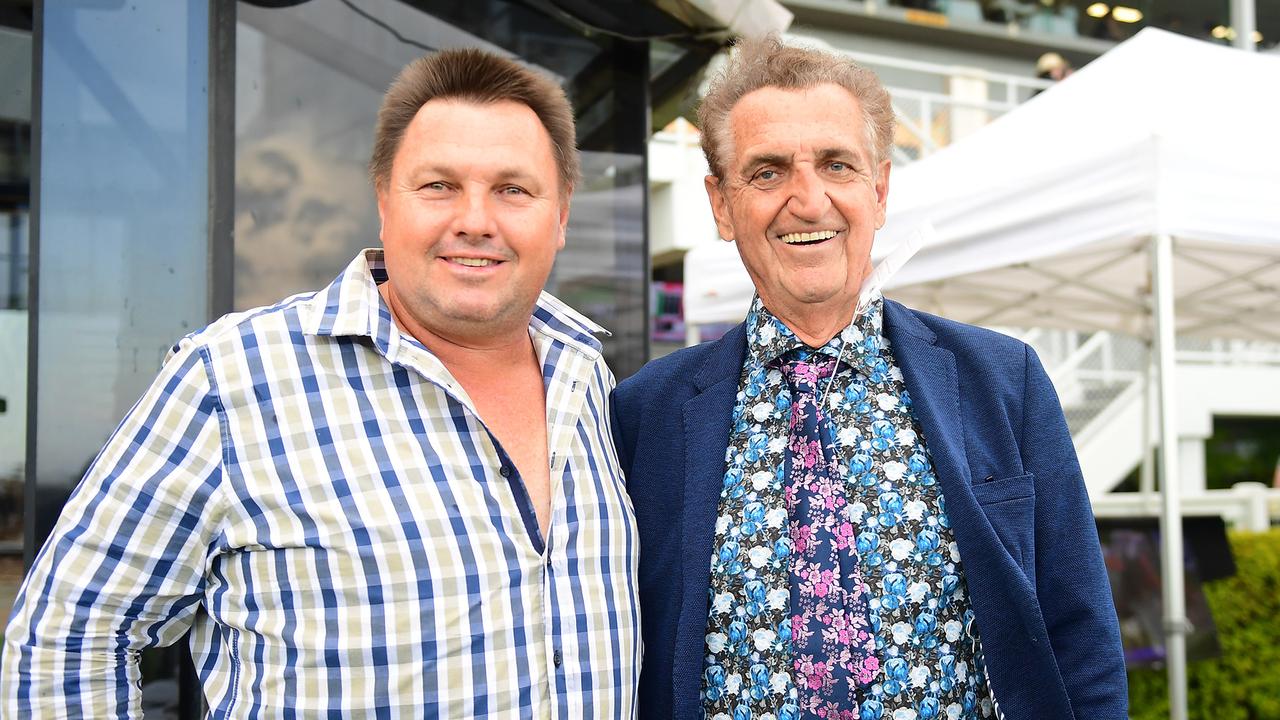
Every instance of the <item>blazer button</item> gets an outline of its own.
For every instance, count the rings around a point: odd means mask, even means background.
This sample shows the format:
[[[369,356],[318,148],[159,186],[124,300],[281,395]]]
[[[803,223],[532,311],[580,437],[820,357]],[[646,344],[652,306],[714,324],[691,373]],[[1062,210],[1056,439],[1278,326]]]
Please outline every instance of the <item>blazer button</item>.
[[[512,472],[510,466],[506,465],[502,465],[499,471],[501,476],[505,478],[509,478]]]

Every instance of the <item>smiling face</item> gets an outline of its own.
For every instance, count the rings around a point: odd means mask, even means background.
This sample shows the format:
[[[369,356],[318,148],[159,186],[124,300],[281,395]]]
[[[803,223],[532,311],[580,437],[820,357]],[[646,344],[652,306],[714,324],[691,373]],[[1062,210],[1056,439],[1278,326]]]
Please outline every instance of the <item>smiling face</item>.
[[[708,175],[706,185],[721,237],[734,242],[765,306],[810,344],[822,344],[851,320],[863,279],[870,273],[870,252],[875,231],[884,223],[890,161],[875,162],[859,103],[845,88],[825,84],[803,89],[761,88],[741,97],[728,116],[732,140],[723,180]]]
[[[388,182],[377,192],[388,281],[382,290],[400,326],[430,346],[424,333],[468,346],[491,345],[527,333],[527,324],[537,298],[550,273],[556,253],[563,247],[569,209],[568,191],[562,196],[550,137],[533,110],[512,100],[483,104],[439,99],[425,103],[407,128],[393,162]]]

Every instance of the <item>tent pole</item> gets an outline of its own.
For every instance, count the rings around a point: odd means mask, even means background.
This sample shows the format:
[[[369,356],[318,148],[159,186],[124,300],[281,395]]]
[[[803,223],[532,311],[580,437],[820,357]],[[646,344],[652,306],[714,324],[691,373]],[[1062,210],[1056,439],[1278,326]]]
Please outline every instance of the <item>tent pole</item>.
[[[1139,474],[1139,492],[1145,495],[1149,495],[1155,492],[1155,464],[1152,452],[1153,444],[1152,410],[1153,402],[1153,379],[1155,375],[1154,362],[1155,364],[1154,344],[1149,338],[1145,346],[1146,354],[1142,379],[1142,393],[1141,442],[1142,451]]]
[[[1160,484],[1163,501],[1161,520],[1164,626],[1171,720],[1187,720],[1186,636],[1188,629],[1185,608],[1184,579],[1184,561],[1178,456],[1175,387],[1175,331],[1173,281],[1173,240],[1167,233],[1152,237],[1153,283],[1155,328],[1158,369],[1160,441]]]
[[[1237,47],[1249,51],[1253,51],[1257,48],[1252,35],[1256,29],[1256,20],[1257,14],[1255,0],[1231,0],[1230,15],[1231,19],[1230,26],[1237,32],[1233,44]]]

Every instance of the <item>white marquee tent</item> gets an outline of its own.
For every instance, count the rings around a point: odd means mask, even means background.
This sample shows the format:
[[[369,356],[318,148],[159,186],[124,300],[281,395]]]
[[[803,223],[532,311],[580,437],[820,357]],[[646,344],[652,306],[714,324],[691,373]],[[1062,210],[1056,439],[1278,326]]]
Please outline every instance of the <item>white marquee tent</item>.
[[[1256,54],[1147,29],[1015,110],[930,157],[895,171],[891,177],[888,222],[876,239],[875,258],[883,258],[921,223],[932,223],[937,235],[891,280],[886,294],[912,306],[963,321],[1002,326],[1048,326],[1115,330],[1152,338],[1160,356],[1161,477],[1178,477],[1172,384],[1174,332],[1207,336],[1280,340],[1280,57]],[[685,261],[686,322],[699,323],[742,319],[752,290],[732,245],[718,243],[691,251]],[[1181,526],[1168,520],[1181,514],[1176,482],[1164,482],[1165,606],[1171,628],[1167,642],[1173,708],[1186,708]]]

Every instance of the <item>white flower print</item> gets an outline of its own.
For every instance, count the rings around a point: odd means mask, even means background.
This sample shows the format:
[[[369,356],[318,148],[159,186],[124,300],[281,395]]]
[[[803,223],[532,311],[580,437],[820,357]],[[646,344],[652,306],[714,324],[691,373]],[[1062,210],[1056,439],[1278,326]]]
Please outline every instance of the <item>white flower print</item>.
[[[903,463],[895,460],[883,463],[882,468],[886,479],[895,483],[901,480],[905,475],[908,467]]]
[[[898,400],[896,396],[886,393],[881,393],[876,396],[877,406],[882,410],[888,411],[897,406]]]
[[[908,587],[907,594],[909,599],[916,604],[920,604],[929,591],[929,585],[925,582],[915,582]]]
[[[906,559],[914,548],[914,543],[909,540],[902,538],[896,538],[890,544],[890,549],[892,557],[897,561],[901,561]]]
[[[910,521],[917,522],[921,521],[928,507],[923,501],[917,499],[908,501],[904,506],[904,511]]]
[[[915,445],[917,440],[917,435],[915,431],[908,427],[902,427],[897,430],[896,439],[897,443],[904,447],[911,447]]]
[[[770,528],[776,529],[782,527],[787,518],[787,514],[785,510],[781,508],[774,508],[766,512],[765,521],[765,525]]]
[[[891,627],[891,631],[894,643],[898,645],[903,645],[907,643],[911,636],[912,632],[912,628],[910,624],[903,622],[898,622]]]
[[[763,422],[770,417],[774,410],[774,405],[770,402],[762,402],[756,404],[751,411],[754,418],[757,422]]]
[[[753,546],[748,552],[749,561],[752,567],[759,568],[764,567],[773,555],[772,549],[764,546]]]
[[[757,629],[753,634],[753,638],[754,645],[757,650],[762,652],[768,650],[776,639],[776,633],[768,629]]]
[[[861,436],[860,432],[856,427],[846,426],[839,429],[837,435],[837,439],[840,444],[845,447],[852,447],[856,445]]]
[[[707,647],[711,652],[718,653],[723,651],[727,644],[727,636],[722,633],[711,633],[706,636],[706,641]]]
[[[752,488],[758,492],[763,490],[768,487],[774,476],[772,473],[765,471],[761,471],[753,474],[751,477]]]

